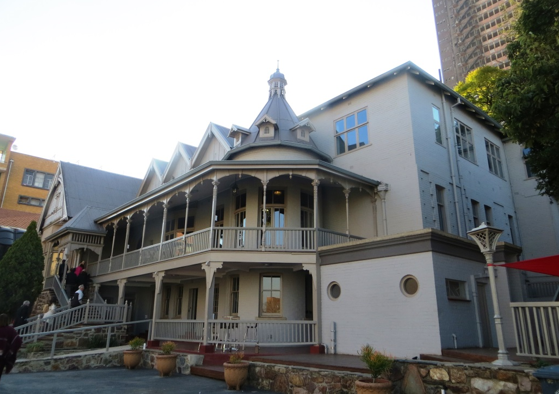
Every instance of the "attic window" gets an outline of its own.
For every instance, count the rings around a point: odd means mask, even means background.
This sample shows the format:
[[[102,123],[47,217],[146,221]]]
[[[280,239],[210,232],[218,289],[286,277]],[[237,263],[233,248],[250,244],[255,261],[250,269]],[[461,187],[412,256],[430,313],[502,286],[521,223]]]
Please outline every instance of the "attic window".
[[[268,126],[267,125],[264,129],[264,135],[270,135],[270,127]]]

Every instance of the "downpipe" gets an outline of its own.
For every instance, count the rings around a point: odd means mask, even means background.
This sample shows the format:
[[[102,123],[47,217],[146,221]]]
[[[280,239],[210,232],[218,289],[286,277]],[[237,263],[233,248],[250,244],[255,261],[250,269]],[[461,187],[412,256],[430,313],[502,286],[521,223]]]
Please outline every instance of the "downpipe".
[[[332,322],[331,327],[331,338],[330,343],[331,341],[330,349],[330,353],[332,354],[336,354],[336,323],[334,322]]]
[[[452,336],[455,350],[456,349],[458,349],[457,342],[457,338],[456,334],[453,333]]]

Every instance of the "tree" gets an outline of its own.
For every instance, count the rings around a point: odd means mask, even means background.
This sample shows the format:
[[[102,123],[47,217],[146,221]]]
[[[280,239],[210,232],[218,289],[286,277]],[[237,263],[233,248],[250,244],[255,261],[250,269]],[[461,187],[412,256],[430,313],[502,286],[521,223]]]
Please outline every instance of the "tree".
[[[43,272],[44,263],[41,242],[36,229],[37,225],[34,220],[28,227],[26,231],[8,250],[0,262],[0,311],[13,317],[18,307],[26,300],[33,302],[42,290]]]
[[[521,5],[521,14],[515,26],[515,39],[507,45],[508,56],[511,62],[510,72],[497,83],[495,93],[496,101],[493,107],[497,117],[505,122],[505,133],[515,141],[530,149],[527,159],[532,171],[538,178],[538,191],[558,199],[559,195],[559,162],[557,154],[559,150],[559,0],[524,0]]]
[[[493,107],[495,101],[494,96],[495,89],[497,82],[507,75],[507,71],[491,66],[485,66],[474,70],[467,75],[464,82],[459,82],[454,88],[455,91],[480,108],[490,116],[495,118]]]

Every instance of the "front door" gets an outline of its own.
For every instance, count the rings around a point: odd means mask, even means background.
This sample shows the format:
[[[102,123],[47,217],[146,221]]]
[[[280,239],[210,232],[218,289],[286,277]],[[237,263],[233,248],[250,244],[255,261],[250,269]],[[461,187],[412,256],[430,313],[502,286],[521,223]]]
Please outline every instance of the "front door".
[[[193,289],[189,289],[188,306],[187,319],[190,320],[194,320],[196,319],[197,311],[198,288],[191,288]]]
[[[481,339],[483,347],[492,347],[492,339],[488,307],[487,300],[488,295],[486,289],[487,287],[485,283],[478,282],[477,285],[478,299],[480,319],[481,329]]]

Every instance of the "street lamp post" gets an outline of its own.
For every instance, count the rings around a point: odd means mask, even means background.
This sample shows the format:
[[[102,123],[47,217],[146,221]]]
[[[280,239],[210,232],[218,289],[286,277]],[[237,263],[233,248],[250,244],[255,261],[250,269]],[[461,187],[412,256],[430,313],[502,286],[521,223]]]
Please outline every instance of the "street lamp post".
[[[483,222],[480,226],[471,230],[467,233],[476,243],[485,257],[488,269],[492,299],[494,311],[494,319],[499,349],[498,352],[498,359],[492,363],[496,365],[515,365],[508,357],[508,353],[505,346],[502,325],[502,318],[500,312],[495,281],[495,276],[493,260],[493,255],[496,249],[496,245],[499,237],[502,234],[503,230],[490,226]]]

